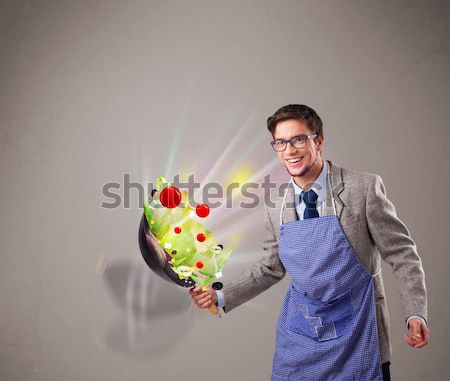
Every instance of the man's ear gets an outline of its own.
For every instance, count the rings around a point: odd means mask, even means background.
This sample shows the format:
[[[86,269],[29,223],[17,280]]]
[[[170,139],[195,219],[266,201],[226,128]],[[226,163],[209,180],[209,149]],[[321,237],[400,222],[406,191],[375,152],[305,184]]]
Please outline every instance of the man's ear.
[[[318,151],[321,151],[323,147],[323,137],[320,137],[320,136],[316,138],[316,147]]]

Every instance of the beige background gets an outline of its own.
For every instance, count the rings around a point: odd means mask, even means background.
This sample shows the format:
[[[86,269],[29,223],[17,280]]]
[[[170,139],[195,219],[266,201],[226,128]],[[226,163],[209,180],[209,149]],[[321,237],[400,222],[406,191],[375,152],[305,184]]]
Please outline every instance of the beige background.
[[[384,268],[392,324],[394,380],[445,380],[450,372],[449,311],[449,128],[450,122],[449,1],[187,1],[1,1],[0,12],[0,380],[196,380],[212,376],[216,380],[268,380],[270,374],[276,317],[288,279],[219,320],[193,308],[183,289],[161,282],[144,266],[137,243],[137,228],[141,210],[134,194],[130,208],[103,209],[102,186],[109,181],[123,184],[123,173],[129,173],[133,181],[143,182],[162,174],[169,176],[188,166],[202,179],[217,162],[216,180],[220,181],[231,168],[247,164],[254,171],[270,169],[282,176],[285,172],[274,166],[264,119],[286,103],[305,103],[316,109],[325,121],[326,157],[344,166],[380,173],[401,218],[405,221],[417,243],[425,267],[429,297],[430,345],[422,350],[411,350],[402,340],[404,328],[395,282],[389,268]],[[225,271],[227,279],[260,255],[262,209],[239,211],[226,224],[216,219],[216,228],[225,237],[234,229],[242,236]]]

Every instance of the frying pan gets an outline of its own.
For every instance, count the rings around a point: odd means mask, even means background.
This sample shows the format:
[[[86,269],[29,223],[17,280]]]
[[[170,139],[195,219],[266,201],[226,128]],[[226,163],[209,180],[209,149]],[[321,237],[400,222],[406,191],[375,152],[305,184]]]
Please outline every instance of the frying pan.
[[[180,279],[177,273],[174,272],[169,262],[171,260],[171,256],[159,245],[158,241],[151,231],[144,213],[141,219],[139,229],[139,245],[141,253],[145,261],[152,271],[153,270],[159,276],[167,281],[175,283],[180,286],[187,287],[195,287],[195,282],[192,278],[184,279]],[[213,303],[209,308],[210,312],[220,317],[218,307]]]

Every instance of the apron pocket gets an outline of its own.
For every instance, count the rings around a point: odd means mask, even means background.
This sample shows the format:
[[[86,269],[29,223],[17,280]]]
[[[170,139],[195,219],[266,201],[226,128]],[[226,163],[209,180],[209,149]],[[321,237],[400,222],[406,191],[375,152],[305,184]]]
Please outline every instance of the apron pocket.
[[[351,294],[351,290],[340,296],[328,302],[323,302],[312,300],[307,298],[293,287],[291,289],[291,309],[288,319],[288,329],[293,332],[299,334],[309,337],[318,341],[326,341],[336,339],[347,333],[351,328],[353,321],[353,315]]]

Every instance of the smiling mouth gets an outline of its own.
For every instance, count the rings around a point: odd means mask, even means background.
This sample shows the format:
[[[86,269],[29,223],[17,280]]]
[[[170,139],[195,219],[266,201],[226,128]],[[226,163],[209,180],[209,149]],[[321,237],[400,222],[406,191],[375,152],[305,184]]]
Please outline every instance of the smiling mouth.
[[[304,158],[304,156],[300,156],[302,157],[298,157],[286,159],[287,162],[292,165],[293,164],[298,164],[302,162]]]

